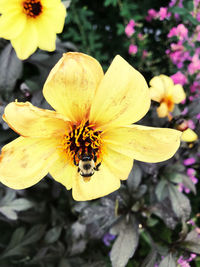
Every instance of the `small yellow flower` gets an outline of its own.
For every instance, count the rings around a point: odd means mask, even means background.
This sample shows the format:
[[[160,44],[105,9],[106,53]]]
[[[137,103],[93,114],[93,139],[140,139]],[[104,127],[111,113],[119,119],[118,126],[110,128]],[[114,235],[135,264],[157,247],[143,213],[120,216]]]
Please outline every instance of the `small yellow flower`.
[[[174,85],[173,80],[169,77],[165,75],[161,74],[163,75],[156,76],[151,79],[150,84],[150,91],[151,99],[155,101],[160,103],[160,105],[157,109],[158,116],[161,117],[166,117],[166,116],[170,117],[170,111],[171,113],[174,109],[174,105],[179,103],[183,101],[186,97],[185,93],[182,86],[179,84]]]
[[[122,57],[116,56],[105,75],[100,65],[93,57],[80,53],[66,53],[59,61],[51,71],[44,86],[43,93],[46,99],[56,111],[44,110],[33,106],[28,102],[24,103],[12,102],[6,107],[3,117],[10,127],[22,136],[3,147],[0,157],[0,182],[14,189],[21,189],[29,187],[37,183],[49,172],[53,178],[64,185],[68,189],[72,189],[73,198],[80,201],[94,199],[108,194],[120,188],[120,180],[126,180],[133,164],[133,159],[149,162],[158,162],[166,160],[173,156],[180,144],[181,132],[176,130],[148,127],[130,124],[141,119],[148,111],[150,103],[149,89],[143,76],[126,62]]]
[[[198,138],[197,134],[192,130],[193,129],[188,128],[187,129],[183,131],[181,138],[182,141],[189,142],[193,142],[197,140]]]
[[[61,2],[61,0],[0,0],[0,37],[10,40],[16,52],[18,57],[22,60],[27,58],[34,53],[37,47],[44,50],[51,51],[55,51],[56,33],[61,33],[63,29],[66,14],[66,10],[64,6]]]

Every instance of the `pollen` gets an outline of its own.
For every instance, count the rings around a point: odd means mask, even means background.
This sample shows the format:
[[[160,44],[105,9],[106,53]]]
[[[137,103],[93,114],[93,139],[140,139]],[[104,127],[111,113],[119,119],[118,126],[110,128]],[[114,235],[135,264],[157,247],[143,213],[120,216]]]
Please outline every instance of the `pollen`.
[[[102,132],[100,131],[95,130],[95,127],[87,121],[88,122],[83,122],[78,125],[71,125],[71,129],[70,130],[64,137],[63,146],[65,151],[69,156],[72,162],[76,165],[78,165],[80,158],[85,155],[91,155],[93,159],[96,163],[97,159],[99,162],[101,157],[102,151],[102,140],[101,136]]]
[[[42,5],[40,0],[27,0],[23,2],[23,8],[24,12],[28,17],[35,18],[39,16],[42,12]]]

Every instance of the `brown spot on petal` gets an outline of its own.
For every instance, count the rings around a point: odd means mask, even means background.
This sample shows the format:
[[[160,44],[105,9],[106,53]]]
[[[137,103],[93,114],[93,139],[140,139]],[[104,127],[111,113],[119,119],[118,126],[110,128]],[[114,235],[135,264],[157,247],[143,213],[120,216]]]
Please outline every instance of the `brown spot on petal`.
[[[28,162],[23,162],[21,165],[22,168],[26,168],[28,164]]]

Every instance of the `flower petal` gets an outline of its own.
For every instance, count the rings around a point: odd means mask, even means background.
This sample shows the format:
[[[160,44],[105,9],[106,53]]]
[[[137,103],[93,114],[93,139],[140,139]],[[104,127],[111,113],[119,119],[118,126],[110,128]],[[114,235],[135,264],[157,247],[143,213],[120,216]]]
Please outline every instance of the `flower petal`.
[[[78,201],[85,201],[98,198],[109,194],[116,190],[120,187],[120,180],[115,175],[109,168],[109,167],[106,163],[102,162],[102,164],[99,169],[99,171],[96,171],[94,175],[91,177],[90,181],[86,182],[84,181],[83,176],[82,178],[78,172],[77,172],[74,178],[73,186],[72,191],[73,198]]]
[[[164,117],[166,117],[168,114],[169,113],[167,105],[165,102],[162,102],[158,108],[157,109],[158,116],[161,118]]]
[[[175,104],[178,104],[184,100],[185,100],[186,96],[185,92],[184,92],[183,88],[180,84],[176,84],[176,86],[175,84],[173,90],[173,94],[172,98]]]
[[[99,63],[93,58],[87,55],[80,53],[67,53],[63,55],[63,56],[51,71],[48,77],[44,86],[43,92],[46,99],[53,108],[74,122],[81,121],[88,116],[89,112],[94,96],[96,90],[103,76],[103,71]]]
[[[111,129],[105,133],[103,138],[105,143],[109,144],[112,149],[118,152],[138,160],[151,163],[163,161],[168,159],[172,157],[175,153],[179,147],[180,143],[181,132],[173,129],[163,128],[158,128],[136,125],[131,126],[116,128]]]
[[[198,138],[198,136],[192,129],[188,128],[187,130],[183,131],[183,133],[181,137],[181,140],[187,142],[193,142],[197,140]]]
[[[41,16],[41,18],[36,21],[36,25],[38,37],[38,47],[41,49],[49,51],[54,51],[56,47],[56,33],[53,31],[52,26],[53,28],[53,22],[50,17],[49,19],[47,16]],[[50,27],[51,25],[52,27]]]
[[[78,171],[78,170],[76,166],[69,163],[69,161],[64,153],[59,153],[59,157],[57,161],[50,167],[49,172],[56,181],[61,183],[62,184],[69,190],[72,188],[73,184],[73,182]]]
[[[3,118],[8,124],[12,129],[21,135],[27,137],[27,136],[32,137],[42,137],[46,138],[51,137],[55,137],[63,135],[68,128],[68,122],[63,120],[65,119],[54,111],[46,110],[35,107],[29,102],[23,103],[17,102],[9,103],[5,109]]]
[[[36,51],[38,43],[38,36],[35,25],[32,20],[27,20],[26,26],[25,27],[18,37],[15,37],[17,38],[11,40],[12,45],[14,48],[16,52],[19,59],[24,60],[26,59],[32,54]]]
[[[14,189],[23,189],[31,186],[39,182],[48,172],[48,170],[51,165],[57,158],[57,153],[54,153],[56,149],[56,139],[49,139],[29,138],[19,137],[2,148],[2,152],[0,156],[0,182]]]
[[[159,102],[164,98],[165,94],[165,89],[163,85],[162,80],[161,81],[160,77],[156,76],[152,78],[149,83],[151,87],[150,88],[150,95],[152,100]]]
[[[112,149],[112,145],[109,145],[109,143],[105,149],[105,154],[103,158],[103,161],[106,163],[110,170],[112,170],[112,171],[118,179],[122,180],[126,180],[132,168],[133,164],[133,158],[120,153]]]
[[[63,3],[59,0],[53,1],[45,0],[43,4],[45,9],[45,10],[44,14],[47,19],[48,17],[50,21],[49,26],[49,27],[52,31],[52,27],[56,33],[61,33],[63,30],[66,14],[66,9]]]
[[[14,9],[12,10],[10,10],[0,16],[0,37],[7,39],[13,39],[20,35],[24,28],[25,28],[26,22],[26,17],[24,14],[20,14],[19,11],[20,10]]]
[[[137,121],[141,119],[147,112],[150,106],[150,96],[148,87],[145,80],[143,76],[130,65],[121,57],[119,55],[114,58],[112,63],[101,82],[99,86],[92,104],[90,115],[90,121],[95,122],[99,125],[104,125],[108,123],[111,125],[120,125],[129,124]]]

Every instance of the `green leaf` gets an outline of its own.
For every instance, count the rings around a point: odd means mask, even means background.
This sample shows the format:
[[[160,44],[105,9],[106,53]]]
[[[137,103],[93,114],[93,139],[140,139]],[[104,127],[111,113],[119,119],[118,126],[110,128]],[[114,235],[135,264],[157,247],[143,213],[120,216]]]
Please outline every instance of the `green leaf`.
[[[132,217],[130,217],[128,223],[125,218],[121,219],[115,227],[113,227],[111,233],[114,234],[118,234],[118,236],[113,245],[112,248],[110,255],[111,260],[112,264],[113,267],[123,267],[127,264],[129,259],[133,256],[138,245],[139,236],[138,229],[138,224],[135,219],[132,215]]]
[[[173,258],[171,253],[169,253],[161,262],[159,265],[159,267],[176,267],[176,263],[174,259]]]
[[[129,191],[132,192],[134,192],[138,187],[141,181],[142,177],[142,172],[139,166],[135,163],[133,166],[133,167],[128,177],[127,183]]]
[[[25,234],[25,229],[23,228],[18,228],[13,234],[10,242],[8,246],[0,257],[4,258],[17,255],[24,255],[26,251],[28,245],[32,244],[36,242],[41,238],[44,233],[45,227],[44,225],[37,225],[32,228]]]
[[[191,252],[195,253],[200,254],[200,237],[196,230],[195,229],[190,232],[189,232],[184,241],[181,245],[181,246],[185,248]]]
[[[18,217],[16,211],[23,211],[33,207],[33,202],[23,198],[15,199],[14,199],[16,196],[16,192],[13,190],[8,190],[5,196],[0,202],[0,212],[9,219],[12,220],[16,220]]]
[[[163,179],[157,184],[155,191],[156,195],[158,199],[158,201],[161,201],[165,199],[168,195],[167,185],[167,181]]]
[[[152,249],[148,255],[147,255],[142,264],[141,267],[154,267],[156,262],[157,255],[157,251],[154,249]]]
[[[107,6],[111,5],[116,6],[118,1],[119,0],[105,0],[104,5],[104,6],[108,7]]]
[[[174,7],[170,10],[174,13],[177,13],[181,15],[185,15],[189,13],[188,12],[185,8],[181,8],[176,6]]]
[[[188,188],[196,195],[196,189],[195,185],[190,178],[186,175],[182,175],[182,182],[185,187]]]
[[[169,191],[169,196],[173,210],[178,218],[183,219],[185,222],[189,217],[191,212],[191,208],[189,200],[185,195],[178,191],[177,187],[171,184],[170,183],[168,187]]]
[[[186,19],[188,19],[191,23],[195,25],[199,25],[199,23],[196,18],[195,18],[190,14],[189,13],[186,15]]]
[[[19,79],[21,75],[22,71],[22,61],[20,61],[17,57],[15,52],[11,45],[12,44],[8,44],[2,51],[0,55],[0,64],[1,68],[0,83],[0,91],[12,91],[16,83],[17,79]]]
[[[60,236],[62,228],[61,226],[58,226],[54,227],[47,232],[44,239],[47,244],[50,244],[56,242]]]

